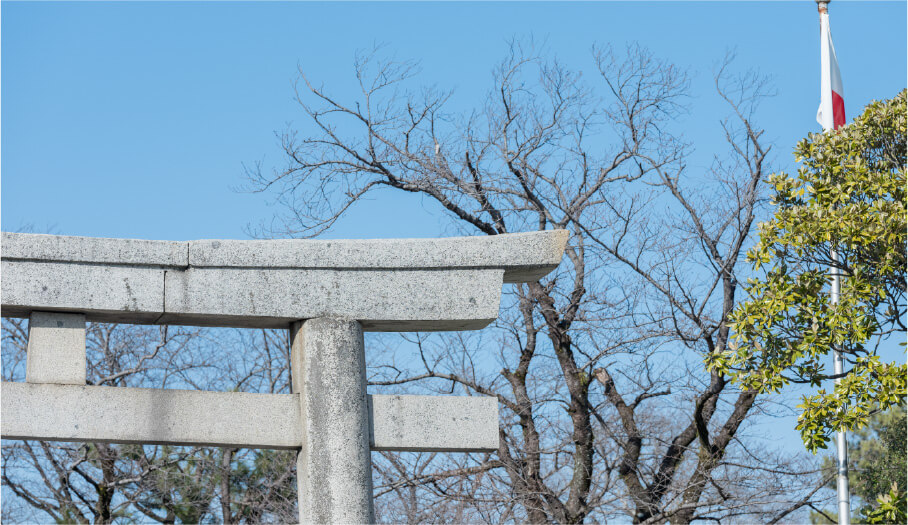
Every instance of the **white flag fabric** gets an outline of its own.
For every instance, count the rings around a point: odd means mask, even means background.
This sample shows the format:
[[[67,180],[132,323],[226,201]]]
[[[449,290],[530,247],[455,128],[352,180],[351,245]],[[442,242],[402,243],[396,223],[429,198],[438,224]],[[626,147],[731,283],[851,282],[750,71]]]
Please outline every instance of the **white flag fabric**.
[[[842,80],[830,31],[828,13],[825,9],[821,9],[820,15],[821,35],[821,102],[817,114],[817,121],[825,131],[837,129],[845,124],[845,117]]]

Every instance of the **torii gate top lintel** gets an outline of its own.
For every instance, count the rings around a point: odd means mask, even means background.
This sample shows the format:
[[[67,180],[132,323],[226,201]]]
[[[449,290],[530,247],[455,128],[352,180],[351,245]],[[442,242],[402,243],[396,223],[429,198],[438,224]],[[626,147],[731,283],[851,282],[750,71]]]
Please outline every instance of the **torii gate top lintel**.
[[[316,240],[227,240],[161,241],[2,233],[3,316],[25,317],[35,310],[85,313],[87,320],[130,323],[282,328],[297,320],[321,317],[340,317],[358,320],[366,331],[465,330],[482,328],[497,317],[502,282],[534,282],[559,265],[568,237],[568,231],[558,230],[490,236],[429,239]]]

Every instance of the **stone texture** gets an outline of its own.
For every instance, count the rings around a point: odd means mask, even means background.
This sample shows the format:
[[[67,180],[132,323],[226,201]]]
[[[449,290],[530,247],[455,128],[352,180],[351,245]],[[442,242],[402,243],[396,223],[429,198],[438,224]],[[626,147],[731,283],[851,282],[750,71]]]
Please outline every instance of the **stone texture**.
[[[491,451],[497,449],[497,404],[494,398],[445,398],[426,396],[366,396],[363,330],[453,330],[481,328],[497,317],[502,283],[536,280],[558,266],[569,235],[564,231],[449,239],[344,241],[214,241],[172,242],[2,234],[2,315],[24,317],[39,309],[72,314],[34,313],[28,381],[80,382],[70,350],[78,346],[74,331],[81,322],[81,380],[84,384],[84,319],[121,322],[263,327],[285,327],[292,322],[291,364],[294,395],[275,395],[77,386],[60,384],[4,383],[2,387],[2,434],[3,438],[299,449],[297,464],[300,523],[365,523],[373,521],[370,450]]]
[[[63,311],[85,313],[88,320],[117,321],[137,323],[152,323],[163,313],[164,297],[164,270],[159,268],[60,262],[42,262],[4,259],[0,265],[3,279],[0,288],[3,316],[27,316],[33,311]]]
[[[343,269],[374,269],[493,268],[505,270],[503,282],[524,282],[539,279],[559,265],[569,234],[564,230],[549,231],[486,236],[422,239],[318,240],[204,240],[190,241],[189,262],[192,267],[244,267],[267,268]]]
[[[568,235],[565,230],[493,236],[439,239],[319,241],[307,240],[171,242],[4,233],[2,237],[2,315],[25,317],[35,310],[83,313],[89,321],[282,328],[297,320],[320,317],[356,318],[369,331],[455,330],[480,329],[497,317],[502,282],[537,279],[558,265]]]
[[[190,267],[245,267],[268,268],[347,269],[499,268],[505,270],[504,282],[524,282],[540,278],[559,265],[569,234],[564,230],[499,235],[426,239],[308,240],[222,240],[170,241],[100,238],[2,232],[0,238],[3,259],[20,260],[77,262],[124,265],[142,265],[181,268]]]
[[[372,450],[419,451],[485,452],[497,451],[499,445],[498,424],[498,403],[494,397],[479,397],[407,395],[371,395],[370,399],[372,419]]]
[[[291,374],[293,390],[300,395],[300,425],[302,432],[302,445],[297,461],[297,473],[300,523],[374,523],[372,488],[369,421],[366,386],[363,332],[357,321],[332,318],[318,318],[295,324],[291,330]]]
[[[302,441],[299,396],[295,394],[263,394],[20,383],[2,382],[2,404],[2,438],[7,439],[23,439],[181,445],[236,446],[255,448],[300,449]],[[373,395],[366,398],[370,410],[370,450],[400,450],[432,452],[494,451],[498,445],[497,404],[493,397]]]
[[[81,385],[86,384],[86,348],[85,315],[47,312],[32,312],[29,318],[27,352],[26,381],[30,383],[49,383]]]
[[[166,314],[158,322],[170,324],[210,324],[258,327],[285,327],[295,320],[323,317],[341,317],[359,320],[367,330],[427,330],[474,329],[484,327],[498,316],[501,288],[501,270],[410,270],[361,270],[357,271],[223,268],[193,268],[184,272],[168,272],[166,279]]]
[[[3,232],[0,241],[3,259],[75,262],[127,265],[144,265],[170,267],[188,267],[188,242],[65,236]]]
[[[3,382],[0,394],[0,424],[3,439],[34,439],[60,441],[162,444],[282,449],[294,449],[300,447],[299,408],[298,396],[290,394],[260,394],[229,392],[218,392]]]

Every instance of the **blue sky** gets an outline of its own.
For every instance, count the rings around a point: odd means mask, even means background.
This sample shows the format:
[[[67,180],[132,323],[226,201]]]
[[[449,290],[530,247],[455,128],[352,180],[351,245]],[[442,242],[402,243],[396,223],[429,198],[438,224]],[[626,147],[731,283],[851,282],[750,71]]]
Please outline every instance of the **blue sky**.
[[[695,72],[691,113],[683,125],[705,160],[719,144],[717,103],[711,92],[711,71],[728,48],[736,50],[738,68],[753,67],[772,77],[779,94],[764,105],[759,115],[782,166],[792,165],[791,148],[798,138],[817,129],[814,117],[818,100],[818,21],[813,1],[728,3],[713,2],[603,3],[189,3],[2,3],[2,140],[2,210],[0,220],[5,231],[27,227],[61,234],[169,239],[243,238],[246,226],[274,216],[267,197],[235,191],[244,184],[242,165],[262,161],[266,167],[282,163],[274,132],[302,119],[291,96],[298,64],[314,78],[342,92],[352,86],[351,63],[354,52],[380,42],[399,57],[420,60],[424,82],[457,89],[455,103],[476,104],[489,85],[491,67],[504,54],[507,38],[531,35],[546,40],[551,51],[570,64],[589,68],[591,44],[640,42],[655,53]],[[831,25],[844,77],[848,117],[853,116],[870,99],[891,97],[906,85],[906,3],[836,2],[831,3]],[[433,236],[444,230],[444,221],[429,204],[408,197],[381,198],[359,207],[330,234],[336,237]]]
[[[243,165],[261,161],[266,168],[283,163],[275,133],[289,124],[304,125],[291,90],[299,65],[314,79],[343,94],[353,87],[351,60],[356,51],[384,42],[387,52],[421,61],[423,82],[457,90],[454,104],[479,104],[489,85],[492,66],[505,54],[508,38],[532,35],[545,40],[552,54],[577,67],[591,67],[590,46],[636,42],[694,72],[690,115],[681,124],[698,151],[693,161],[706,163],[723,142],[717,124],[722,114],[711,91],[711,72],[727,50],[736,50],[738,69],[755,68],[772,79],[778,95],[764,103],[758,117],[775,147],[777,166],[791,169],[793,143],[810,131],[817,131],[819,40],[816,7],[812,0],[794,2],[402,3],[24,3],[5,1],[0,4],[0,178],[0,222],[4,231],[28,230],[73,235],[162,239],[245,238],[248,225],[269,220],[277,211],[267,195],[244,193]],[[870,100],[891,97],[906,86],[906,4],[902,2],[834,2],[830,5],[831,25],[845,85],[846,115],[851,118]],[[421,237],[443,235],[447,222],[431,204],[409,196],[382,195],[357,207],[329,234],[333,237]]]

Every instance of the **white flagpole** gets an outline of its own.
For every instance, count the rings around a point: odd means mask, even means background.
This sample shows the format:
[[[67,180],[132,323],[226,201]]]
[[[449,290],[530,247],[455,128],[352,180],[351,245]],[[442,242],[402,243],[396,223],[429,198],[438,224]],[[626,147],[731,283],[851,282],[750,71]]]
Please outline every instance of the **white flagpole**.
[[[830,70],[831,66],[827,39],[828,23],[828,4],[830,0],[816,0],[820,19],[821,31],[821,77],[821,100],[824,104],[820,108],[825,114],[824,131],[834,130],[834,125],[827,127],[828,123],[833,123],[833,110],[831,100]],[[842,431],[836,432],[837,464],[836,477],[837,481],[838,525],[850,525],[850,502],[848,472],[846,432]],[[830,300],[833,305],[838,304],[840,292],[840,275],[837,267],[838,259],[837,249],[833,247],[831,254],[834,266],[830,268],[832,277]],[[838,376],[844,373],[844,362],[842,354],[837,347],[833,345],[834,367],[834,374]],[[836,378],[834,383],[839,384],[842,378]]]
[[[838,521],[839,525],[850,525],[850,502],[846,434],[845,430],[836,432],[837,466],[836,477],[837,481]],[[831,303],[834,305],[838,303],[840,291],[840,277],[838,268],[832,267]],[[844,373],[844,362],[842,354],[837,347],[833,345],[834,365],[834,372],[837,376]],[[838,251],[833,247],[831,254],[833,262],[838,263]],[[838,378],[834,380],[837,385],[842,379]]]

